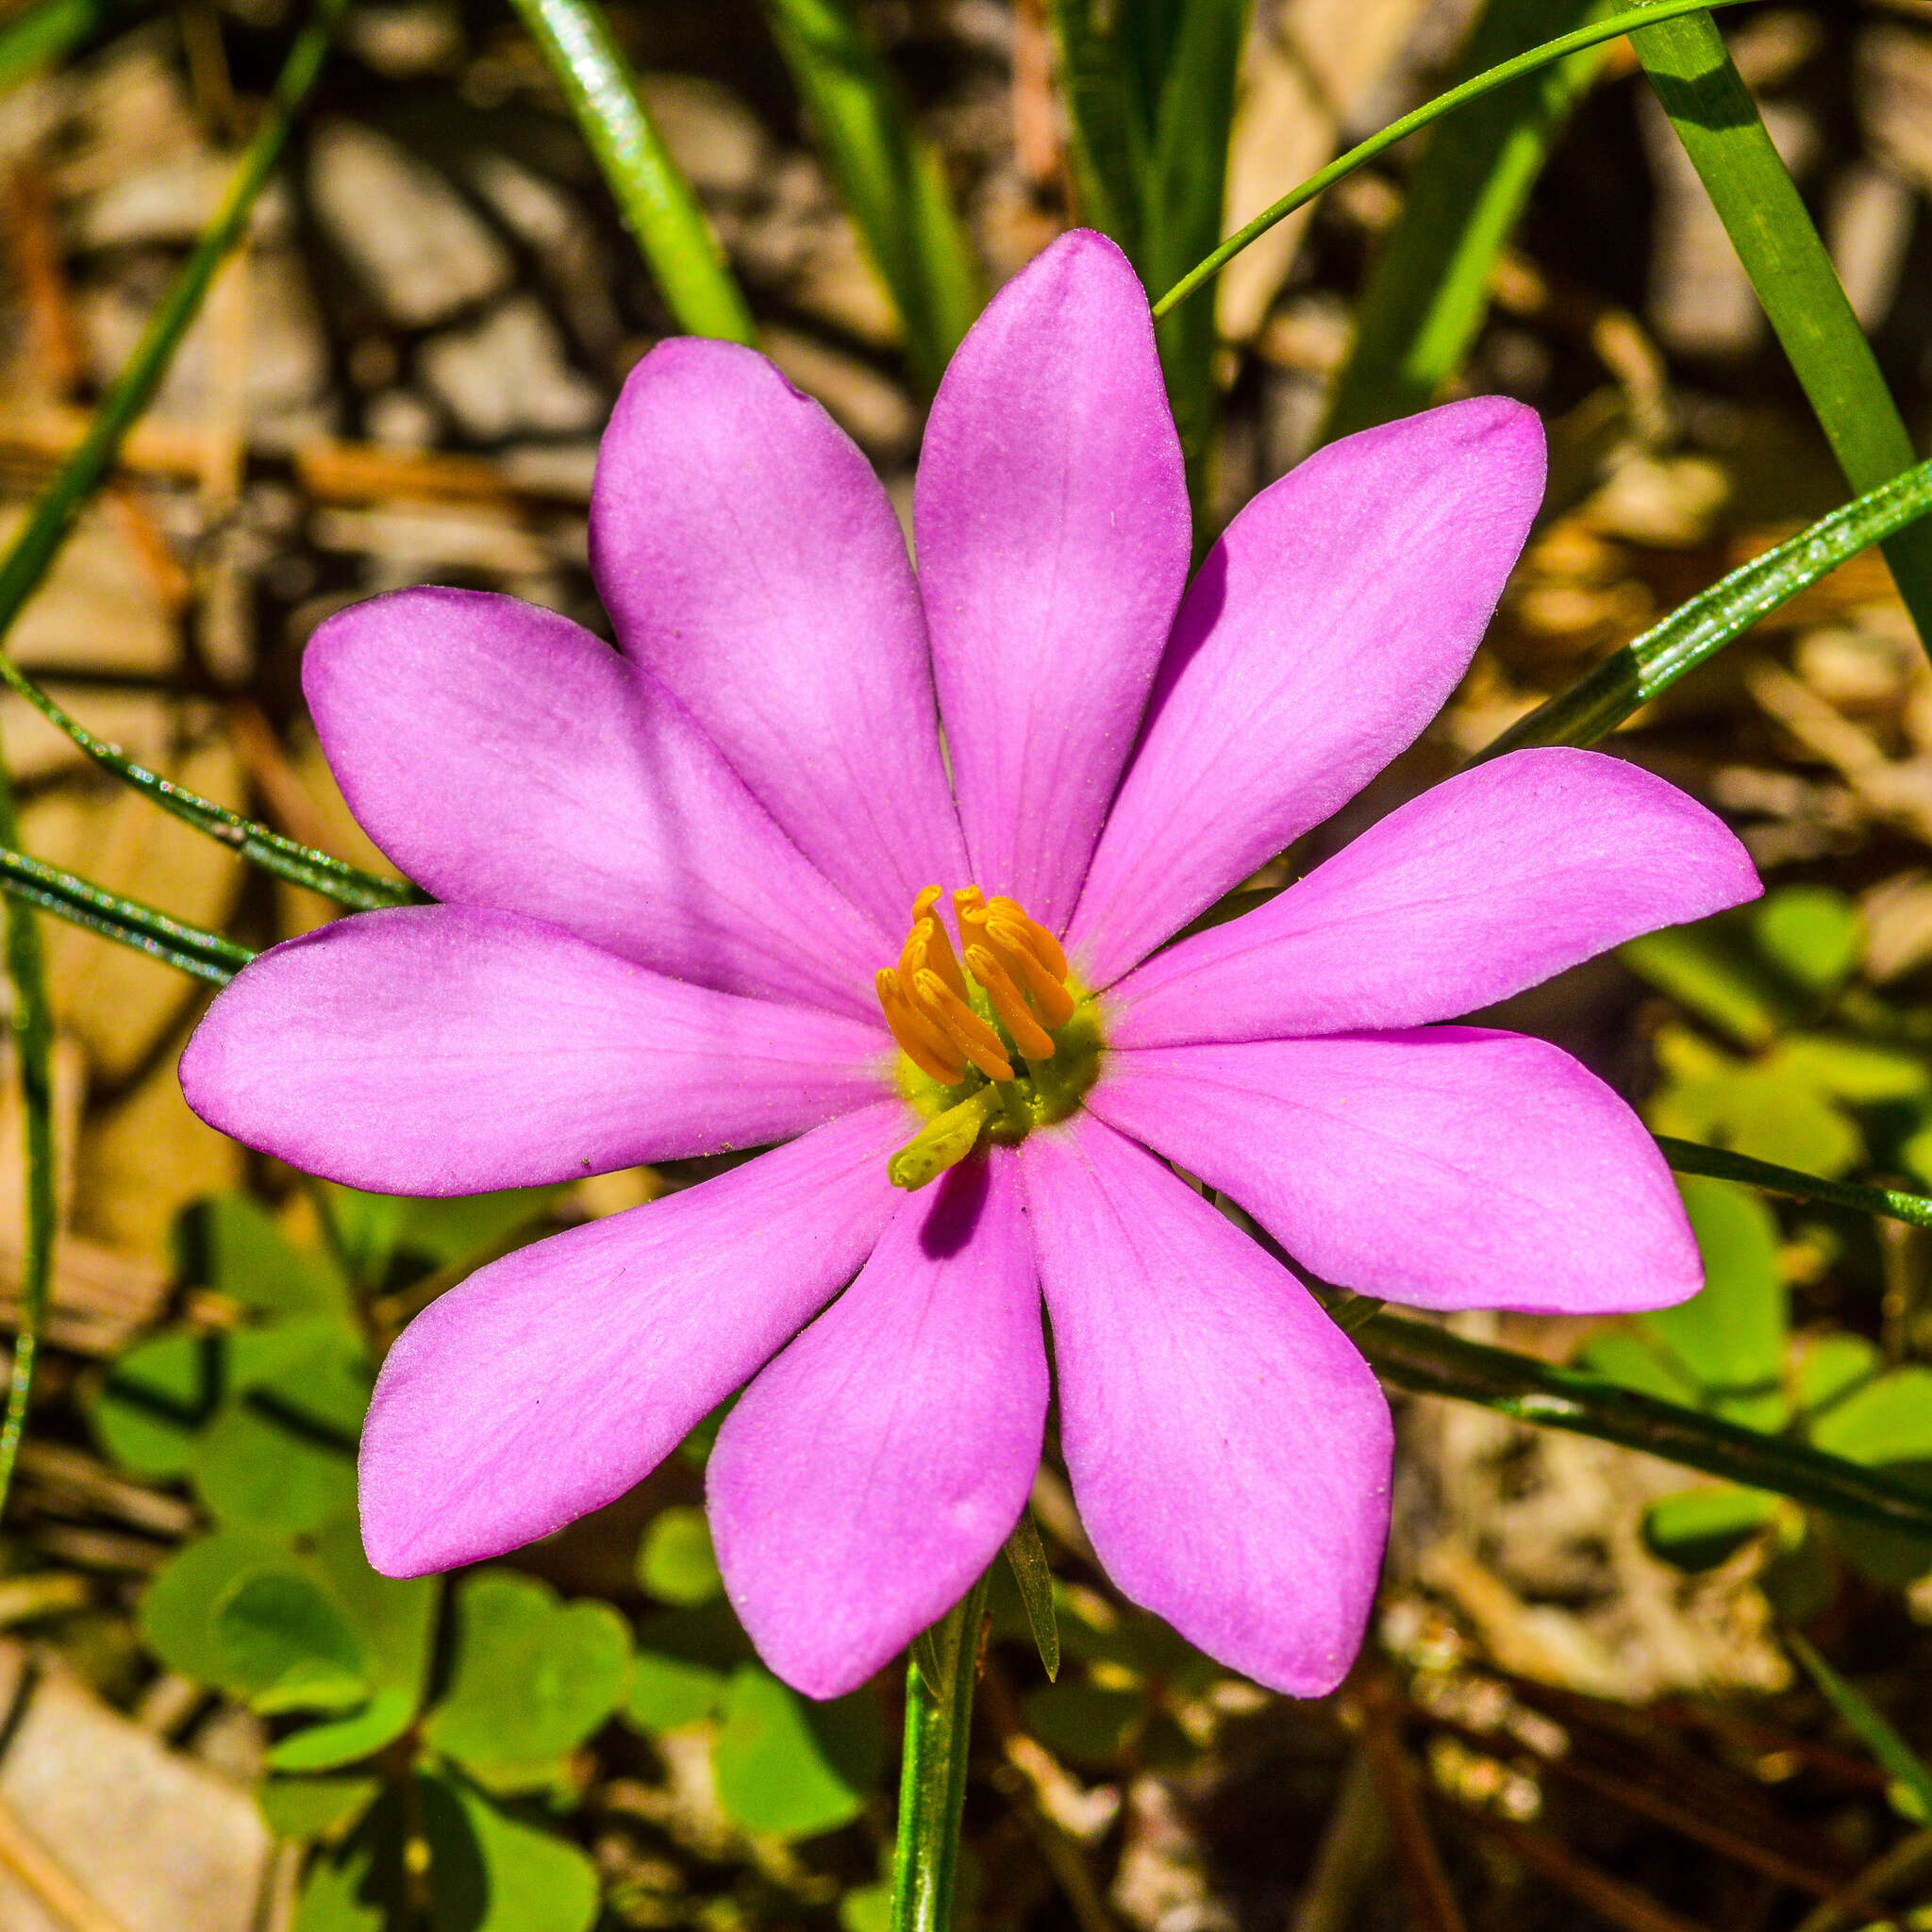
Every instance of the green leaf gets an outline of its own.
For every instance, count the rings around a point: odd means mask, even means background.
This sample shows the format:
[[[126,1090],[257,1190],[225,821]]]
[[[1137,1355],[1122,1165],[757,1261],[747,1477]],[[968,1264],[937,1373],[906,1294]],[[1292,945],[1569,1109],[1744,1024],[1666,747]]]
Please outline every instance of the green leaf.
[[[1718,1567],[1774,1520],[1781,1505],[1778,1497],[1733,1486],[1685,1491],[1660,1500],[1646,1512],[1642,1526],[1644,1541],[1654,1554],[1680,1570],[1695,1574]]]
[[[191,1209],[182,1232],[191,1274],[228,1299],[258,1314],[274,1317],[332,1316],[347,1325],[353,1317],[345,1281],[325,1256],[293,1245],[264,1208],[247,1195],[235,1193],[214,1196]]]
[[[875,1705],[863,1691],[824,1706],[812,1706],[757,1665],[742,1665],[734,1673],[726,1688],[722,1723],[713,1746],[713,1767],[720,1801],[728,1815],[749,1831],[769,1836],[802,1839],[829,1831],[857,1816],[877,1774],[882,1746]]]
[[[175,1331],[137,1344],[115,1360],[104,1383],[86,1407],[91,1426],[104,1452],[121,1465],[146,1476],[165,1480],[186,1474],[192,1464],[196,1434],[212,1414],[222,1386],[221,1358],[225,1351],[221,1338]]]
[[[303,1841],[336,1838],[350,1829],[368,1810],[382,1790],[382,1780],[370,1776],[270,1777],[256,1787],[257,1803],[273,1835],[285,1840]]]
[[[1322,435],[1324,442],[1428,407],[1460,365],[1488,311],[1491,275],[1546,157],[1552,140],[1595,78],[1605,55],[1601,46],[1587,49],[1472,104],[1437,129],[1416,157],[1402,213],[1381,245],[1357,308],[1354,346],[1335,384]],[[1488,0],[1473,30],[1458,68],[1465,76],[1482,72],[1549,37],[1611,9],[1596,0]]]
[[[1824,886],[1797,885],[1772,891],[1750,908],[1748,915],[1753,940],[1760,953],[1780,972],[1808,992],[1822,997],[1836,992],[1857,965],[1865,948],[1864,924],[1856,905],[1843,894]]]
[[[1687,1177],[1679,1185],[1706,1267],[1706,1286],[1690,1301],[1644,1315],[1639,1321],[1697,1381],[1705,1404],[1731,1421],[1767,1430],[1780,1426],[1787,1413],[1781,1380],[1788,1326],[1787,1292],[1778,1267],[1779,1232],[1774,1218],[1757,1196],[1724,1181]]]
[[[723,1702],[727,1680],[723,1671],[641,1647],[635,1655],[623,1714],[637,1728],[650,1735],[674,1730],[711,1718]]]
[[[1145,1695],[1138,1690],[1108,1689],[1084,1681],[1039,1689],[1028,1694],[1024,1706],[1028,1728],[1052,1751],[1088,1764],[1109,1764],[1116,1760],[1137,1729],[1143,1724],[1149,1712]]]
[[[1910,438],[1817,229],[1709,13],[1696,12],[1631,32],[1630,40],[1724,227],[1853,491],[1868,491],[1912,468],[1916,459]],[[1921,525],[1893,535],[1884,546],[1895,583],[1928,648],[1932,648],[1932,527]]]
[[[486,1250],[501,1251],[511,1236],[542,1221],[564,1191],[558,1187],[539,1187],[441,1199],[411,1199],[405,1202],[397,1245],[442,1266],[452,1266]]]
[[[425,1734],[436,1750],[475,1767],[526,1766],[556,1758],[578,1745],[614,1713],[623,1698],[630,1659],[629,1629],[610,1605],[587,1599],[565,1606],[547,1584],[499,1569],[464,1578],[454,1597],[455,1655],[449,1690],[428,1719]]]
[[[753,343],[757,333],[749,309],[691,187],[678,171],[638,94],[635,80],[600,8],[590,0],[515,0],[518,15],[541,52],[617,204],[620,214],[649,264],[673,316],[683,332]]]
[[[269,1570],[238,1579],[216,1604],[214,1623],[216,1643],[232,1676],[246,1686],[252,1705],[268,1714],[301,1710],[342,1712],[367,1702],[370,1692],[368,1654],[336,1605],[315,1581],[285,1570]]]
[[[408,1833],[404,1793],[399,1786],[384,1790],[343,1841],[316,1853],[308,1865],[294,1920],[294,1932],[402,1932],[410,1923],[409,1893],[405,1866],[405,1850]]]
[[[699,1507],[673,1507],[660,1511],[648,1526],[640,1546],[636,1567],[638,1580],[646,1591],[669,1604],[694,1607],[721,1595],[723,1585],[705,1512]]]
[[[1619,946],[1616,957],[1630,971],[1745,1047],[1762,1047],[1795,1015],[1785,1006],[1758,962],[1733,942],[1733,934],[1722,924],[1667,927]]]
[[[1795,1385],[1795,1400],[1807,1424],[1882,1371],[1882,1357],[1874,1345],[1862,1337],[1839,1330],[1807,1341],[1799,1356]]]
[[[229,1529],[186,1543],[157,1574],[142,1596],[139,1613],[142,1632],[148,1645],[168,1668],[191,1679],[240,1695],[248,1689],[215,1637],[215,1615],[222,1601],[242,1579],[273,1570],[299,1574],[299,1562],[283,1541],[258,1530]]]
[[[435,1932],[587,1932],[598,1915],[598,1886],[595,1869],[577,1846],[516,1820],[465,1781],[430,1774],[418,1779],[425,1833],[430,1851],[430,1920]]]
[[[1024,1508],[1006,1545],[1006,1553],[1034,1641],[1050,1682],[1057,1678],[1061,1658],[1053,1591],[1053,1578],[1040,1533],[1029,1509]]]
[[[225,1525],[257,1527],[292,1536],[313,1531],[355,1506],[356,1474],[353,1453],[337,1442],[291,1426],[285,1414],[249,1395],[228,1403],[197,1440],[192,1456],[192,1474],[203,1502]]]
[[[352,1515],[325,1525],[310,1541],[310,1561],[363,1648],[372,1680],[378,1686],[396,1689],[420,1701],[428,1666],[441,1579],[435,1576],[397,1579],[381,1576],[370,1567],[362,1549],[358,1524]]]
[[[316,1724],[281,1739],[269,1749],[265,1762],[272,1771],[285,1773],[326,1771],[359,1762],[385,1749],[408,1731],[414,1718],[417,1701],[411,1691],[396,1687],[380,1688],[361,1709],[339,1720]]]
[[[764,10],[841,193],[902,319],[913,367],[930,393],[984,300],[980,274],[968,238],[954,209],[940,156],[915,130],[901,92],[845,0],[764,0]]]

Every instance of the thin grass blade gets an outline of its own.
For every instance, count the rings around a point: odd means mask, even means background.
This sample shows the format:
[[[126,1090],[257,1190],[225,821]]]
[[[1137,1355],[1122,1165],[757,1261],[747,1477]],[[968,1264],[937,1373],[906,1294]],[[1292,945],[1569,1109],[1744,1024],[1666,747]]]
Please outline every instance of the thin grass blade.
[[[1800,1632],[1788,1629],[1784,1634],[1786,1643],[1854,1733],[1862,1740],[1884,1770],[1916,1798],[1920,1818],[1932,1818],[1932,1772],[1886,1719],[1848,1680],[1841,1676]]]
[[[1816,227],[1715,25],[1707,13],[1693,13],[1630,34],[1633,47],[1709,196],[1854,492],[1869,491],[1908,469],[1916,459],[1911,439]],[[1932,651],[1932,525],[1898,533],[1883,546],[1900,593],[1928,651]]]
[[[1932,462],[1924,462],[1861,496],[1729,575],[1603,661],[1571,688],[1520,719],[1472,761],[1476,763],[1526,745],[1593,744],[1645,704],[1721,650],[1767,614],[1869,546],[1908,526],[1932,509]]]
[[[900,89],[845,0],[763,0],[773,34],[809,112],[814,130],[863,240],[901,314],[911,366],[929,393],[985,300],[982,280],[969,240],[956,211],[938,152],[916,130]]]
[[[165,913],[12,849],[0,849],[0,891],[11,903],[37,908],[201,978],[223,984],[255,957],[251,950],[222,936],[181,922]]]
[[[1415,160],[1402,214],[1381,246],[1357,309],[1354,346],[1336,382],[1321,434],[1324,442],[1430,406],[1460,365],[1488,311],[1490,277],[1557,134],[1594,79],[1606,51],[1599,45],[1571,56],[1481,99],[1437,129]],[[1461,67],[1466,75],[1479,74],[1538,44],[1555,28],[1570,30],[1612,10],[1599,0],[1489,0],[1468,42]]]
[[[1767,1435],[1528,1357],[1466,1340],[1431,1324],[1382,1312],[1356,1332],[1357,1344],[1383,1379],[1404,1390],[1470,1401],[1537,1425],[1557,1427],[1627,1446],[1751,1487],[1772,1491],[1828,1512],[1922,1537],[1932,1532],[1932,1491],[1877,1469],[1870,1469],[1797,1441]]]
[[[1514,81],[1585,50],[1621,38],[1634,28],[1717,8],[1744,4],[1744,0],[1654,0],[1651,6],[1626,9],[1555,39],[1474,76],[1391,123],[1309,176],[1230,235],[1174,284],[1153,304],[1156,317],[1163,316],[1198,291],[1223,267],[1259,236],[1326,190],[1423,128]]]
[[[1932,1198],[1898,1191],[1826,1179],[1724,1149],[1657,1135],[1657,1141],[1672,1168],[1677,1172],[1737,1181],[1790,1198],[1819,1202],[1924,1227],[1932,1227]]]
[[[50,1291],[57,1213],[52,1110],[52,1021],[39,925],[30,903],[10,899],[5,912],[6,968],[11,990],[10,1028],[25,1120],[25,1227],[19,1293],[20,1308],[4,1415],[0,1422],[0,1514],[4,1510],[26,1424],[39,1349],[45,1329]],[[0,836],[9,846],[19,843],[11,781],[0,766]]]
[[[514,0],[519,17],[540,48],[677,325],[690,333],[751,343],[757,339],[753,318],[702,208],[643,107],[632,74],[595,0]]]

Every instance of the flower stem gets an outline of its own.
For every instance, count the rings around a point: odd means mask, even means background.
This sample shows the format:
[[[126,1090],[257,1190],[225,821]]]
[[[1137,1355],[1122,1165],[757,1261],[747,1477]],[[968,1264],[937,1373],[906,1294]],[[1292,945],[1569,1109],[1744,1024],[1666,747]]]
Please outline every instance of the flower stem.
[[[980,1631],[989,1579],[983,1575],[962,1600],[925,1635],[908,1663],[905,1737],[893,1887],[892,1932],[948,1932],[956,1874]]]

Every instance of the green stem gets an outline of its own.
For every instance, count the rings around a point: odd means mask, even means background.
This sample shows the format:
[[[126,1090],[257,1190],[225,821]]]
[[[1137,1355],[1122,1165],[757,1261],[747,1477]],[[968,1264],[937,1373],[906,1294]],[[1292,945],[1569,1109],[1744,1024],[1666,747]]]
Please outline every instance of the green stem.
[[[757,338],[753,318],[706,216],[641,103],[632,73],[593,0],[514,0],[519,16],[541,50],[679,327],[692,334],[752,343]]]
[[[1170,288],[1152,307],[1157,319],[1188,299],[1247,245],[1308,201],[1417,131],[1464,105],[1569,56],[1622,37],[1635,28],[1714,8],[1741,4],[1744,0],[1656,0],[1654,5],[1624,10],[1551,41],[1476,75],[1407,114],[1326,165],[1235,232]]]
[[[981,1624],[989,1579],[982,1575],[964,1599],[933,1627],[924,1644],[933,1676],[915,1659],[908,1662],[904,1752],[893,1882],[892,1932],[946,1932],[951,1920]]]
[[[1916,461],[1911,440],[1817,229],[1713,21],[1701,10],[1630,33],[1631,43],[1707,192],[1853,491],[1863,492],[1897,475]],[[1932,526],[1920,526],[1893,537],[1883,546],[1900,592],[1928,650],[1932,650]]]

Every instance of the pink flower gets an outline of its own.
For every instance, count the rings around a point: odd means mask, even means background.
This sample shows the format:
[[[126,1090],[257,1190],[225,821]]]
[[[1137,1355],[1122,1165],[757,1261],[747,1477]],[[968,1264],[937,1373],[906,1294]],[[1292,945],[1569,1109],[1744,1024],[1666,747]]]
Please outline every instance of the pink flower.
[[[708,1507],[730,1598],[772,1668],[814,1696],[856,1686],[961,1596],[1016,1524],[1040,1457],[1050,1389],[1040,1302],[1051,1316],[1059,1439],[1091,1542],[1118,1587],[1213,1656],[1273,1688],[1318,1694],[1346,1671],[1372,1601],[1388,1518],[1391,1418],[1371,1371],[1303,1286],[1164,1162],[1225,1191],[1295,1258],[1333,1284],[1424,1307],[1605,1311],[1675,1303],[1700,1286],[1698,1255],[1663,1161],[1627,1107],[1573,1059],[1536,1039],[1435,1024],[1498,1000],[1634,935],[1745,901],[1760,887],[1733,836],[1670,785],[1611,757],[1527,750],[1459,775],[1393,813],[1257,911],[1155,949],[1350,797],[1419,734],[1463,674],[1538,508],[1544,466],[1538,419],[1497,398],[1455,404],[1328,446],[1246,508],[1189,586],[1190,514],[1143,292],[1111,243],[1070,234],[1007,287],[958,353],[930,417],[914,500],[918,581],[887,496],[850,441],[756,353],[696,339],[663,343],[630,376],[602,446],[591,558],[624,655],[554,614],[478,592],[406,591],[338,615],[308,647],[305,688],[330,760],[361,824],[441,904],[359,915],[273,949],[221,993],[181,1062],[189,1102],[213,1125],[296,1165],[361,1188],[434,1195],[558,1181],[633,1163],[788,1142],[660,1202],[567,1232],[488,1266],[418,1317],[383,1367],[361,1452],[363,1535],[378,1570],[409,1575],[494,1556],[613,1500],[741,1386],[709,1463]],[[969,980],[924,888],[964,892]]]

